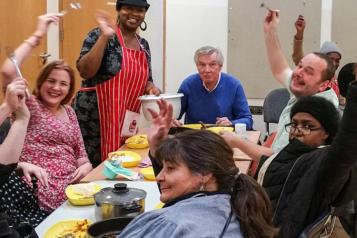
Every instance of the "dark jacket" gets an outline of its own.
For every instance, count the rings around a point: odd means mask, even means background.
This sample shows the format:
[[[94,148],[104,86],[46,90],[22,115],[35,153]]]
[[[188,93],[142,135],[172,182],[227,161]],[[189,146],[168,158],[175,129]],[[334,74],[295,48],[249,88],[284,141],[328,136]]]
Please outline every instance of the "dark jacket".
[[[297,237],[304,228],[311,223],[325,210],[331,205],[339,205],[344,202],[354,198],[354,191],[356,187],[354,170],[357,158],[357,84],[351,85],[346,107],[337,136],[331,146],[321,148],[313,149],[295,140],[290,143],[279,153],[267,169],[263,182],[263,186],[266,190],[273,204],[275,210],[274,221],[280,229],[278,237],[287,237],[292,238]]]

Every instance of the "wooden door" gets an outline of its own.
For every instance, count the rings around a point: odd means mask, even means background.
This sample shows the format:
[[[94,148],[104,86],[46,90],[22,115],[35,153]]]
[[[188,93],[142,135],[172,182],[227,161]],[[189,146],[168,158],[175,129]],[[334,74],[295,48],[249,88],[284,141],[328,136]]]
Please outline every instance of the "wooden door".
[[[0,3],[0,64],[2,64],[6,58],[5,47],[10,47],[14,49],[26,39],[34,32],[37,25],[37,17],[42,14],[46,13],[46,0],[27,1],[21,0],[1,0]],[[25,62],[21,69],[23,75],[29,82],[30,89],[34,88],[37,75],[43,64],[42,59],[39,55],[44,52],[46,52],[47,46],[46,37],[41,41],[41,45],[34,50],[29,58]],[[1,92],[0,101],[2,101],[2,94]]]
[[[76,73],[76,89],[79,88],[81,79],[78,72],[76,68],[76,61],[79,55],[82,44],[88,32],[95,27],[99,26],[98,25],[95,19],[95,13],[96,9],[101,9],[110,12],[114,19],[117,16],[116,12],[115,5],[108,5],[108,2],[117,2],[114,0],[110,1],[104,0],[77,0],[77,2],[81,4],[82,8],[78,10],[74,10],[69,7],[72,0],[62,0],[59,6],[61,10],[65,10],[71,9],[67,13],[63,18],[62,23],[60,27],[60,57],[62,58],[74,68]]]

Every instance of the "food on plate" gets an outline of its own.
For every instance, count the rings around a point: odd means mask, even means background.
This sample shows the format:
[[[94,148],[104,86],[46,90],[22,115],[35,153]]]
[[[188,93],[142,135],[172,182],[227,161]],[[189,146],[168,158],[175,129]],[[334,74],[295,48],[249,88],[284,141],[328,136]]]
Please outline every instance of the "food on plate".
[[[233,127],[222,127],[218,126],[216,127],[208,127],[207,130],[209,130],[213,132],[218,133],[222,131],[226,131],[233,132]]]
[[[130,151],[116,151],[108,154],[108,159],[110,163],[114,166],[133,167],[137,166],[141,160],[141,156],[138,154],[134,152]]]
[[[74,205],[89,205],[94,204],[94,200],[93,195],[99,191],[100,191],[101,187],[101,186],[95,183],[91,182],[92,183],[84,183],[72,185],[67,186],[65,193],[70,203]]]
[[[199,130],[202,129],[202,124],[185,124],[181,126],[183,127],[193,129]]]
[[[46,238],[90,238],[90,237],[87,233],[88,228],[91,223],[88,219],[85,219],[81,220],[73,220],[63,221],[59,222],[54,225],[46,232],[45,237]]]
[[[83,183],[79,184],[71,185],[73,190],[73,193],[84,197],[90,197],[94,195],[97,191],[96,186],[96,184],[91,182],[89,183]]]
[[[147,135],[140,134],[131,137],[126,140],[125,143],[126,144],[128,148],[139,149],[141,149],[148,148],[149,144],[148,143]]]

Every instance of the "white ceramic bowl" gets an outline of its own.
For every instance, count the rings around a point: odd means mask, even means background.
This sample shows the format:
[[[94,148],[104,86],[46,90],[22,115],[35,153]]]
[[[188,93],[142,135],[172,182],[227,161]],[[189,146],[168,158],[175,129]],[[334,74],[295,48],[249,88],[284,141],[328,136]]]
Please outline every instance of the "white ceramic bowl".
[[[160,94],[159,96],[149,95],[145,95],[138,97],[141,101],[142,105],[142,109],[144,116],[146,120],[151,121],[152,120],[151,115],[147,109],[149,108],[157,112],[159,111],[159,108],[156,102],[157,100],[162,99],[163,99],[172,104],[173,108],[173,118],[176,118],[175,119],[179,116],[181,108],[181,99],[184,95],[181,93],[177,93],[179,94]]]

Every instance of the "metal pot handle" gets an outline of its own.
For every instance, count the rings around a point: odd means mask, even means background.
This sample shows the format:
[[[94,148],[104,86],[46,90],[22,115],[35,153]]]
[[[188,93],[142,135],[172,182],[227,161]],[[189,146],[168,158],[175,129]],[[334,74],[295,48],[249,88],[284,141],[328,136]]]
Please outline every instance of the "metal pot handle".
[[[126,213],[130,213],[139,212],[142,208],[142,206],[138,204],[134,203],[136,204],[130,205],[132,206],[123,207],[123,209]]]

